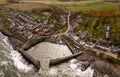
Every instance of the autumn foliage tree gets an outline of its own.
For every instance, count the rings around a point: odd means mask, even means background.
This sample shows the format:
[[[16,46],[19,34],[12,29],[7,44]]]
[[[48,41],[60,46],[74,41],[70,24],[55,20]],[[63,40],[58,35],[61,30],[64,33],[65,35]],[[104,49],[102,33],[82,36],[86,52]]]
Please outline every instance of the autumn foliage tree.
[[[96,11],[88,11],[84,13],[95,17],[110,17],[118,15],[115,13],[115,10],[98,10]]]

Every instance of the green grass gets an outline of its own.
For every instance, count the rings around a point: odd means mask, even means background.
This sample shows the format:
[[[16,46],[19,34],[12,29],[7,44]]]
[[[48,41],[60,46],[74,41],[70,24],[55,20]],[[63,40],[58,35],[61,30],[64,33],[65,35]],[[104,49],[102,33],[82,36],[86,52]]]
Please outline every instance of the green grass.
[[[102,59],[104,54],[105,53],[100,53],[99,52],[98,57]]]
[[[51,4],[56,5],[66,5],[64,6],[71,5],[85,5],[98,2],[101,2],[103,0],[95,0],[83,1],[74,2],[72,1],[65,2],[54,0],[52,0],[51,3]]]
[[[116,4],[118,3],[104,2],[102,1],[104,0],[92,0],[86,1],[72,2],[62,2],[54,0],[51,2],[53,5],[60,5],[64,6],[70,10],[74,12],[78,11],[82,11],[95,10],[106,10],[113,9],[117,10]]]
[[[40,15],[34,14],[30,14],[30,16],[31,16],[35,19],[40,19]]]
[[[103,3],[101,5],[101,3],[97,5],[93,4],[94,5],[86,5],[72,6],[67,6],[68,10],[69,8],[70,10],[75,12],[76,11],[83,11],[96,10],[111,10],[109,9],[117,10],[116,3],[105,3],[107,2]]]
[[[104,53],[100,53],[98,56],[99,58],[104,60],[112,64],[116,65],[120,65],[120,60],[109,56],[107,59],[104,59]]]
[[[11,8],[20,10],[24,11],[28,10],[32,10],[34,8],[43,8],[48,7],[43,4],[27,4],[21,3],[17,4],[13,3],[15,4],[9,4],[3,7],[6,8]]]
[[[90,31],[92,33],[94,31],[94,27],[96,23],[97,18],[94,18],[91,24],[88,29],[90,29],[87,31]]]
[[[55,0],[51,0],[51,5],[59,6],[57,5],[64,6],[66,8],[70,9],[69,10],[74,12],[79,11],[95,10],[104,10],[113,9],[118,10],[116,6],[117,3],[103,2],[103,0],[95,0],[85,1],[71,2],[72,1],[68,2],[63,2]],[[25,3],[21,3],[19,4],[9,4],[4,7],[9,8],[13,8],[21,10],[31,10],[33,8],[42,8],[48,6],[43,4],[39,4]],[[0,3],[6,3],[6,0],[0,0]]]
[[[79,25],[76,30],[76,32],[83,31],[85,31],[85,29],[84,25]]]
[[[117,22],[113,23],[112,24],[111,30],[112,28],[111,33],[111,38],[115,41],[117,42],[115,43],[119,45],[120,43],[120,17],[119,19],[118,17]]]
[[[0,16],[7,19],[8,17],[8,13],[6,12],[7,13],[1,12],[0,11]]]
[[[116,59],[112,57],[108,58],[107,59],[108,62],[113,64],[120,65],[120,60],[118,59]]]

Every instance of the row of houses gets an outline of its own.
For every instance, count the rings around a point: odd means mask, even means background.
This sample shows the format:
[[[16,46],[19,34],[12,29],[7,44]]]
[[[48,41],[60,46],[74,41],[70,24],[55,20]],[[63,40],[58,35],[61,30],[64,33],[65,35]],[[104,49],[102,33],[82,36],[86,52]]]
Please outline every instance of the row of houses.
[[[70,38],[77,42],[77,43],[85,48],[87,47],[88,48],[95,48],[108,52],[118,53],[120,50],[118,47],[110,46],[108,47],[101,45],[91,42],[86,41],[88,42],[86,42],[80,38],[80,37],[73,33],[70,33],[69,36]]]
[[[51,33],[49,33],[49,29],[52,27],[50,26],[54,27],[54,25],[50,24],[46,24],[38,22],[33,18],[30,16],[22,12],[16,11],[11,11],[9,14],[9,19],[8,19],[11,23],[11,27],[10,25],[11,30],[17,33],[25,38],[30,39],[39,39],[41,35],[42,36],[47,36]],[[45,20],[44,22],[46,22]]]

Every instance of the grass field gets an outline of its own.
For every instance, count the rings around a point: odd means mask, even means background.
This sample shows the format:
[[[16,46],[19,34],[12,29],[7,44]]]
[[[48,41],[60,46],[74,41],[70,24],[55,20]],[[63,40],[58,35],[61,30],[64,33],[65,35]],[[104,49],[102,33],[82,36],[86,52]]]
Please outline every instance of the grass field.
[[[34,8],[43,8],[48,7],[43,4],[28,4],[20,3],[18,4],[9,4],[3,7],[6,8],[12,8],[24,11],[28,10],[32,10]]]
[[[51,0],[51,4],[56,6],[61,5],[59,6],[63,6],[69,9],[69,10],[74,12],[79,11],[95,10],[106,10],[111,9],[118,10],[116,4],[117,6],[117,3],[103,2],[103,0],[92,0],[86,1],[72,2],[63,2],[55,0]],[[14,4],[9,4],[3,7],[8,8],[13,8],[21,10],[31,10],[33,8],[41,8],[46,7],[46,5],[38,3],[39,4],[29,3],[17,3],[19,4],[12,3]],[[6,0],[0,0],[0,4],[5,4],[6,2]]]
[[[55,0],[52,0],[51,3],[51,4],[56,5],[85,5],[91,3],[101,2],[103,0],[94,0],[84,1],[72,2],[74,1],[67,2],[63,2]]]
[[[5,0],[0,0],[0,4],[6,4],[8,2]]]
[[[81,11],[79,10],[83,11],[94,10],[108,10],[112,9],[117,10],[116,3],[108,3],[104,2],[104,3],[101,2],[100,4],[86,5],[72,6],[70,6],[66,7],[72,11]]]
[[[87,0],[89,1],[85,0],[87,1],[72,2],[73,1],[69,2],[63,2],[55,0],[52,0],[51,3],[53,5],[60,5],[64,6],[70,10],[74,12],[78,11],[82,11],[93,10],[106,10],[113,9],[117,11],[118,9],[116,5],[119,3],[105,2],[102,1],[104,0]]]

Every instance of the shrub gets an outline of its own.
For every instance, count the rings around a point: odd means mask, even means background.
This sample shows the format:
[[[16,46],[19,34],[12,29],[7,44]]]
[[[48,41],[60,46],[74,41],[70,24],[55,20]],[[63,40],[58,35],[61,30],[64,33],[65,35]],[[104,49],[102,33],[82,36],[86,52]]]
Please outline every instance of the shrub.
[[[117,15],[114,10],[99,10],[101,11],[98,10],[94,11],[88,11],[84,13],[86,14],[97,17],[102,17],[100,16],[105,17],[109,17],[116,16]]]
[[[104,53],[99,53],[98,57],[101,58],[103,58]]]
[[[117,64],[120,65],[120,60],[116,59],[112,57],[108,58],[107,57],[107,61],[113,64]]]

